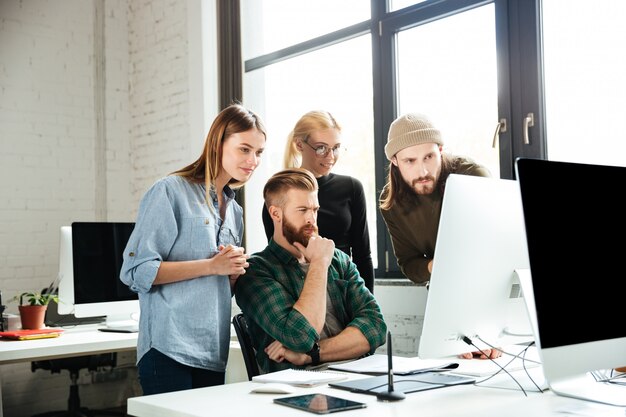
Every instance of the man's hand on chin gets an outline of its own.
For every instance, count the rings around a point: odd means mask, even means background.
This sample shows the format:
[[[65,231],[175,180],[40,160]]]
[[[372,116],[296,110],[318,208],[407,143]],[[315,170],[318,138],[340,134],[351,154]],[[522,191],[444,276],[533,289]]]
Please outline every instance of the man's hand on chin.
[[[305,248],[300,242],[294,242],[294,246],[299,250],[310,263],[313,263],[318,260],[321,260],[325,262],[329,265],[333,256],[335,247],[334,242],[330,239],[325,238],[318,235],[313,235],[309,240],[308,244]]]

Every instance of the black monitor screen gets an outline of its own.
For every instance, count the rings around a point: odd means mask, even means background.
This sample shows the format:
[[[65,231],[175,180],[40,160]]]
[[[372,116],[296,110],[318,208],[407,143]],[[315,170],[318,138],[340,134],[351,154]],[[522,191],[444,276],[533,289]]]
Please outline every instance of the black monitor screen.
[[[73,222],[72,227],[72,240],[74,283],[74,304],[81,304],[133,300],[138,298],[136,293],[132,292],[119,278],[123,259],[123,252],[134,227],[134,223],[104,222]]]
[[[622,298],[626,293],[626,201],[623,190],[626,185],[626,167],[606,166],[519,158],[516,164],[521,193],[538,324],[542,348],[554,347],[616,338],[626,336],[626,328],[614,319],[623,316]]]

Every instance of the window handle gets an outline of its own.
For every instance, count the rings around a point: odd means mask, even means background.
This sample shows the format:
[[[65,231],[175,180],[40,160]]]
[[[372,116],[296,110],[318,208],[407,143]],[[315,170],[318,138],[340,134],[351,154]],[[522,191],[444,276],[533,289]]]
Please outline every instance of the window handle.
[[[532,113],[528,113],[523,122],[523,136],[524,144],[530,144],[529,137],[529,128],[534,126],[534,114]]]
[[[505,118],[501,118],[499,122],[497,124],[493,139],[492,146],[495,150],[497,144],[498,138],[500,133],[504,133],[507,132],[507,125],[506,120]]]

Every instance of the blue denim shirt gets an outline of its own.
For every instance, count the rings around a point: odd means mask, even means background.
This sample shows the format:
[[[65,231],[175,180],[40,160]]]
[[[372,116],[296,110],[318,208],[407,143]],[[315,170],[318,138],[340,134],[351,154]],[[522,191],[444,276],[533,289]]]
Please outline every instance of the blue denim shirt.
[[[228,186],[224,190],[226,209],[223,224],[217,209],[212,210],[206,205],[204,184],[192,184],[182,177],[173,175],[159,180],[147,191],[140,204],[135,227],[124,251],[120,279],[133,291],[138,293],[141,308],[137,354],[137,363],[147,351],[153,348],[182,364],[224,373],[228,356],[230,335],[231,291],[227,275],[213,275],[162,285],[152,285],[162,261],[184,261],[210,258],[218,252],[218,246],[231,244],[240,246],[243,234],[243,211],[234,199],[234,193]],[[212,203],[217,207],[216,193],[211,192]]]

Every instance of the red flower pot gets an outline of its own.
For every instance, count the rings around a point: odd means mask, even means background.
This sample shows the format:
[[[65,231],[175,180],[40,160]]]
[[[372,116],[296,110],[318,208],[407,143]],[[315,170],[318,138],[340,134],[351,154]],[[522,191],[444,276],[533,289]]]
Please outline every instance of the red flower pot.
[[[45,315],[47,309],[47,305],[20,305],[18,307],[20,314],[22,329],[40,329],[45,327],[44,323]]]

